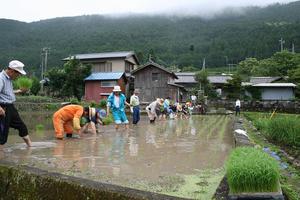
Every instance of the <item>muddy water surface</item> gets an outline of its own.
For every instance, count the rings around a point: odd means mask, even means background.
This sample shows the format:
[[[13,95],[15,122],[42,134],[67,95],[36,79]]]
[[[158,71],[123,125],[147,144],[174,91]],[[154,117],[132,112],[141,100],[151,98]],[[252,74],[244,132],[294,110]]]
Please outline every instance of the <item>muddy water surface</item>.
[[[121,185],[149,191],[190,198],[205,199],[210,199],[224,174],[224,162],[233,145],[233,141],[230,131],[232,120],[227,116],[194,116],[189,119],[160,121],[154,125],[149,123],[144,116],[137,126],[130,126],[130,130],[123,130],[115,131],[113,126],[102,126],[98,135],[86,134],[80,138],[68,138],[64,140],[55,140],[52,126],[51,113],[23,113],[23,118],[30,130],[30,134],[34,142],[32,148],[28,149],[19,137],[15,131],[11,131],[8,143],[5,147],[5,155],[4,159],[17,163],[74,176],[86,178],[97,181]]]

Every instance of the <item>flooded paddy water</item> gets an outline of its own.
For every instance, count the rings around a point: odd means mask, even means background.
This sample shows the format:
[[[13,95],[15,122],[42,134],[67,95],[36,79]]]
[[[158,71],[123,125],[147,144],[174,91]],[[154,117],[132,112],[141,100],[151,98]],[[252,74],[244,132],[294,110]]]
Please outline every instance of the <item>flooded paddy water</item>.
[[[80,138],[69,138],[62,140],[55,140],[52,124],[52,113],[20,113],[29,128],[31,137],[33,141],[33,147],[27,148],[16,132],[11,129],[8,142],[5,147],[4,159],[18,164],[31,166],[50,171],[97,181],[119,185],[153,192],[188,198],[203,199],[211,199],[219,183],[224,175],[224,163],[230,151],[233,147],[233,139],[231,133],[232,117],[223,115],[211,115],[193,116],[189,119],[182,119],[159,121],[154,125],[149,123],[144,115],[137,126],[130,125],[130,130],[121,129],[117,132],[112,125],[102,126],[100,131],[97,135],[87,134]]]

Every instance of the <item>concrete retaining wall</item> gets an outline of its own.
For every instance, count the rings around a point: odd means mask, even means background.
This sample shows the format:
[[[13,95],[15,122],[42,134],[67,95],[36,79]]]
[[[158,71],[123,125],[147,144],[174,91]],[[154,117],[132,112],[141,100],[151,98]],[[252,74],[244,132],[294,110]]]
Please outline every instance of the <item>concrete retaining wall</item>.
[[[300,113],[300,102],[298,101],[241,101],[241,111],[260,111],[269,112],[276,108],[277,106],[277,111],[280,112],[296,113]],[[225,108],[228,110],[234,110],[235,108],[235,101],[225,100],[209,100],[208,102],[208,106],[209,108],[213,107],[218,108]]]
[[[55,173],[51,173],[46,171],[35,168],[23,166],[16,166],[15,164],[3,161],[0,161],[0,200],[13,200],[17,199],[28,200],[38,200],[43,199],[52,200],[58,200],[62,199],[67,200],[92,200],[96,199],[107,200],[146,200],[150,199],[157,200],[179,200],[180,198],[137,190],[119,186],[102,183]]]

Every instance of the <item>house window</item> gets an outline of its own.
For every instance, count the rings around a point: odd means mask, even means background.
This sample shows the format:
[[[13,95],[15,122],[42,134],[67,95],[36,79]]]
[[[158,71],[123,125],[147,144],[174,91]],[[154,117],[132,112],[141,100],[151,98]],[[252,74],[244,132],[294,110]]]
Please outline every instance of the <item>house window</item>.
[[[113,86],[117,85],[117,81],[101,81],[101,87],[113,87]]]
[[[102,62],[104,63],[100,63],[94,64],[94,65],[92,69],[92,72],[112,72],[112,63],[110,62]]]
[[[152,73],[152,81],[158,81],[158,73]]]
[[[131,71],[133,68],[133,64],[129,63],[130,62],[125,62],[125,72],[131,72]]]

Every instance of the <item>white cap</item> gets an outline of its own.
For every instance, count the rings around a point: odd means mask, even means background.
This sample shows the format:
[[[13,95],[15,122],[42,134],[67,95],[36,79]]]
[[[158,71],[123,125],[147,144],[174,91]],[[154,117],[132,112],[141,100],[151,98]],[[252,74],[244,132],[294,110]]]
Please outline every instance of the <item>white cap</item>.
[[[25,65],[21,62],[17,60],[14,60],[10,62],[8,67],[12,69],[17,71],[23,75],[26,75],[26,73],[23,68],[24,66]]]
[[[113,92],[121,92],[120,86],[114,86]]]

